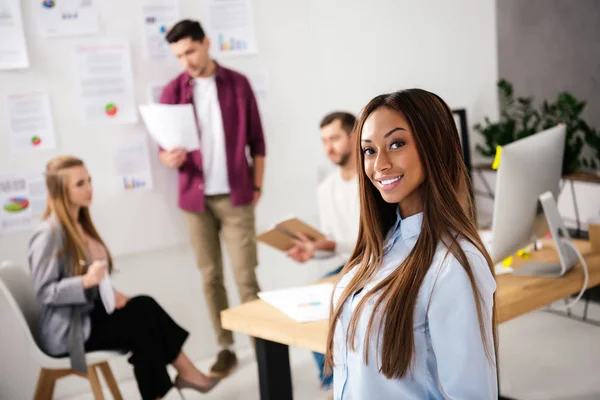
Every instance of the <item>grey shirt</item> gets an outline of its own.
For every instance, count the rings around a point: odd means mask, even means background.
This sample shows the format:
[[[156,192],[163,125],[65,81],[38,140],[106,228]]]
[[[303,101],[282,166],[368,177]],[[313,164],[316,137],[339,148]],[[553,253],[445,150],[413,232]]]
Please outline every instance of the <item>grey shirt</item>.
[[[38,337],[40,345],[45,352],[55,356],[65,354],[70,351],[70,340],[71,330],[74,325],[81,327],[82,332],[76,335],[78,341],[86,341],[89,337],[91,330],[91,324],[89,314],[94,307],[94,301],[98,294],[98,288],[84,290],[82,276],[70,276],[70,264],[62,252],[64,237],[64,232],[62,226],[53,214],[37,227],[30,241],[28,249],[28,259],[32,274],[33,284],[40,312],[38,327]],[[88,259],[85,265],[89,265]],[[79,347],[84,344],[78,343]]]

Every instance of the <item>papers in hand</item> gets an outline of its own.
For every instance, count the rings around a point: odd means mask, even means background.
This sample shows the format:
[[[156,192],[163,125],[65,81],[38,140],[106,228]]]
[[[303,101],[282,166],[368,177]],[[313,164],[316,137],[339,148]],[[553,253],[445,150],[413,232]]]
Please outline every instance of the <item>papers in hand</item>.
[[[108,272],[107,272],[102,280],[99,285],[99,290],[101,299],[107,314],[111,314],[115,309],[115,293],[111,283],[110,278]]]
[[[199,149],[200,144],[194,112],[192,104],[179,104],[175,105],[153,104],[139,105],[140,112],[143,120],[151,137],[165,150],[170,150],[176,148],[182,148],[191,151]]]
[[[301,233],[307,236],[312,240],[323,239],[325,236],[320,232],[311,226],[296,218],[289,218],[277,224],[271,229],[257,236],[257,240],[270,246],[283,251],[287,251],[294,247],[294,241],[299,239],[298,233]]]
[[[328,283],[301,287],[264,292],[258,293],[259,298],[281,311],[297,322],[308,322],[329,319],[330,303],[334,284]]]

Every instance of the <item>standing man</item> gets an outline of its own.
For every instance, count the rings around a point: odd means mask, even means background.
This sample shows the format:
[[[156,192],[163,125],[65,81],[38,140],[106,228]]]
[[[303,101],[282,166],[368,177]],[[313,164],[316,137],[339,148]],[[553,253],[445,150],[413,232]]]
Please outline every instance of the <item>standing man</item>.
[[[358,182],[356,166],[356,136],[354,132],[355,116],[346,112],[334,112],[325,116],[321,122],[321,138],[326,154],[331,161],[338,166],[318,187],[318,204],[321,229],[326,238],[313,242],[304,235],[288,253],[290,257],[299,262],[305,262],[311,259],[337,255],[342,261],[342,265],[325,276],[331,276],[339,273],[352,254],[358,235],[360,212],[360,204],[358,194]],[[324,356],[318,353],[314,353],[316,361],[319,366],[322,386],[326,390],[330,388],[333,378],[324,374]]]
[[[247,78],[241,74],[218,65],[209,55],[210,42],[198,21],[184,20],[177,23],[165,37],[184,71],[166,86],[161,97],[162,104],[193,104],[200,138],[201,150],[188,152],[184,149],[161,149],[159,156],[162,165],[178,170],[179,190],[179,206],[183,212],[204,284],[204,291],[214,329],[221,349],[209,373],[216,377],[226,377],[238,365],[237,357],[231,348],[233,344],[232,332],[222,329],[219,312],[228,308],[228,299],[224,284],[220,236],[224,241],[231,261],[235,279],[242,302],[256,299],[259,288],[255,272],[258,263],[255,235],[254,207],[260,199],[264,168],[265,143],[256,101]],[[251,164],[247,156],[247,150],[252,160]]]

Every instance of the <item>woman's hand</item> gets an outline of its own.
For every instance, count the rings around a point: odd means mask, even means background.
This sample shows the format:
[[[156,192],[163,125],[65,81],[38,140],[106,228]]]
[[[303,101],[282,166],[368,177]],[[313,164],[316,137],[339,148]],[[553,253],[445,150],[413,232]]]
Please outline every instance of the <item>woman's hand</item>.
[[[130,299],[131,298],[115,290],[114,292],[115,294],[115,309],[120,309],[124,307],[129,301]]]
[[[88,289],[97,286],[101,282],[104,277],[106,273],[107,265],[106,261],[94,261],[88,268],[86,274],[82,276],[83,284],[84,289]]]

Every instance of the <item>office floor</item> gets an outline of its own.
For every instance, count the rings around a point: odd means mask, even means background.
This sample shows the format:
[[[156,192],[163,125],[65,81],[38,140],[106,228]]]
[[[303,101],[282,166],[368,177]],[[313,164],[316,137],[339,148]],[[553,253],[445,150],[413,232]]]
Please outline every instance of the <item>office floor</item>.
[[[600,399],[600,380],[597,375],[600,370],[600,327],[592,326],[558,316],[539,310],[504,324],[500,328],[500,359],[502,390],[504,395],[520,400],[589,400]],[[184,392],[185,399],[226,400],[258,400],[257,366],[251,353],[240,354],[240,367],[231,377],[224,381],[210,394],[203,395],[188,391]],[[291,358],[295,399],[319,400],[326,398],[319,388],[315,376],[316,371],[310,352],[298,349],[291,349]],[[124,399],[133,400],[140,398],[134,381],[124,381],[119,383]],[[600,306],[590,305],[589,317],[600,321]],[[59,400],[93,400],[92,394],[63,397]],[[169,400],[181,399],[173,389],[165,399]],[[204,370],[208,369],[211,359],[196,364]],[[110,395],[105,391],[106,398],[110,400]],[[575,311],[581,311],[581,307],[576,307]]]

